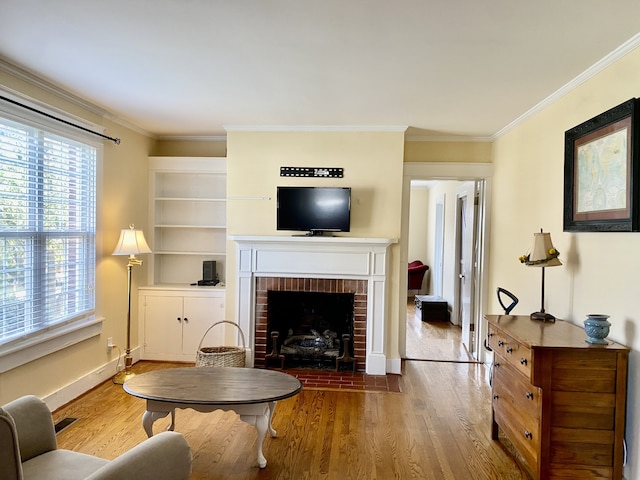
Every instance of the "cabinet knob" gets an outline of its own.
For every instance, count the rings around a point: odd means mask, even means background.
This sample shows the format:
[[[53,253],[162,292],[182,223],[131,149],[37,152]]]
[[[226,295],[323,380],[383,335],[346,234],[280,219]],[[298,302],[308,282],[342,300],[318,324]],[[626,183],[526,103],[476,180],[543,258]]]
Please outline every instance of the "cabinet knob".
[[[187,323],[189,322],[187,321],[189,321],[187,317],[184,317],[184,322]]]
[[[489,332],[487,336],[490,338],[490,337],[494,336],[494,333],[493,332]]]
[[[509,354],[513,352],[513,347],[506,347],[506,353],[510,353]]]
[[[520,364],[523,365],[527,365],[527,360],[523,357],[521,358],[520,359]]]
[[[527,391],[526,394],[526,398],[532,400],[533,400],[534,396],[532,392]]]
[[[500,397],[496,394],[494,394],[493,397],[494,400],[496,400]]]
[[[177,321],[180,322],[181,322],[181,318],[179,317],[177,317]]]
[[[494,363],[494,368],[496,368],[500,367],[500,363]]]
[[[527,430],[525,430],[524,433],[524,437],[528,439],[532,439],[532,433]]]
[[[498,342],[498,346],[501,347],[504,345],[504,341],[500,340]]]

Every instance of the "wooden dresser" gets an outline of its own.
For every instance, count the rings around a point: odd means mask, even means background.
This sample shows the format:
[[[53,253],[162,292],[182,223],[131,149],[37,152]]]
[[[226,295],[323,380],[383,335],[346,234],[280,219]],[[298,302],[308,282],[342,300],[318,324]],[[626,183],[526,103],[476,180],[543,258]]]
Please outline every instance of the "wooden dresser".
[[[518,451],[533,474],[540,479],[621,479],[623,472],[623,450],[628,356],[629,348],[612,342],[608,345],[594,345],[586,342],[586,334],[583,328],[561,320],[551,323],[532,320],[527,316],[497,315],[485,315],[488,325],[488,344],[495,353],[492,371],[492,437],[497,440],[499,429]]]

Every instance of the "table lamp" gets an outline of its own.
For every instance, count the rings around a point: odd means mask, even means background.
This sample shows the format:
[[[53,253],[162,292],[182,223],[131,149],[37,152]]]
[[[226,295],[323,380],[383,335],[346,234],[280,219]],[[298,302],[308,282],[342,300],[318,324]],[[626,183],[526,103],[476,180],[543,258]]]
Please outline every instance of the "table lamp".
[[[538,233],[534,233],[533,247],[531,249],[529,254],[521,256],[519,260],[527,266],[534,267],[541,267],[542,271],[541,304],[541,310],[530,315],[531,319],[554,322],[556,317],[545,312],[544,306],[545,286],[545,268],[548,267],[563,265],[558,257],[559,253],[554,247],[551,240],[550,233],[544,233],[542,230]]]
[[[152,253],[146,241],[142,230],[136,230],[133,224],[127,229],[122,229],[119,240],[115,249],[112,255],[129,255],[127,266],[127,272],[128,276],[127,285],[128,304],[127,311],[127,333],[126,342],[125,369],[117,373],[113,379],[114,384],[123,384],[135,374],[131,371],[132,361],[130,342],[131,318],[131,283],[132,267],[135,265],[142,265],[142,260],[136,258],[136,254],[141,254]]]

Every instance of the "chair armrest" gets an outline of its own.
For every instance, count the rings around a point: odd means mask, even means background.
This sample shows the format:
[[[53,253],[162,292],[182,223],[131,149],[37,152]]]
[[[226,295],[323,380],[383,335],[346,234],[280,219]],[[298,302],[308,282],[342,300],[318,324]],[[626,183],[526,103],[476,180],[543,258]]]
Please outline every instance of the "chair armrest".
[[[55,429],[51,413],[45,402],[33,395],[28,395],[19,398],[3,406],[3,410],[11,417],[15,425],[15,429],[17,433],[19,449],[22,463],[38,455],[57,449],[57,442],[55,434]]]
[[[18,446],[17,434],[15,430],[15,425],[11,417],[0,407],[0,477],[4,480],[22,480],[22,474],[21,461]]]
[[[153,436],[111,461],[88,477],[86,480],[188,480],[191,473],[191,465],[192,461],[191,450],[184,437],[180,433],[167,431]]]

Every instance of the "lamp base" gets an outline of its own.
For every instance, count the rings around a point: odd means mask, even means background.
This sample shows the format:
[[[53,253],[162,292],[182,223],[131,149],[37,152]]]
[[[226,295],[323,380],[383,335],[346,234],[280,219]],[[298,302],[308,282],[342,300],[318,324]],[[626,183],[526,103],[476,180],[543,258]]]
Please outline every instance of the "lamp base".
[[[113,378],[113,383],[116,384],[123,385],[126,381],[135,376],[135,373],[129,370],[125,369],[117,373]]]
[[[530,317],[531,319],[546,322],[555,322],[555,319],[556,320],[554,316],[543,311],[539,312],[537,312],[531,313]]]

